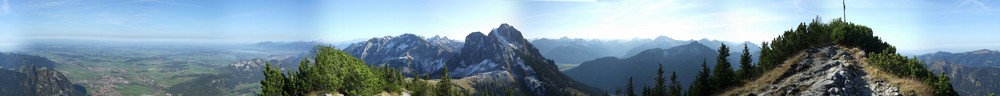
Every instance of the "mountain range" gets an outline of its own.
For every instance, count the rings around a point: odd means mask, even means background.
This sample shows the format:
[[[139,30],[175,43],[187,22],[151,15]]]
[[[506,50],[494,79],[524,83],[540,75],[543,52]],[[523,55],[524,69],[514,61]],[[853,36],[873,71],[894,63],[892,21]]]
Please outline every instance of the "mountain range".
[[[647,42],[651,42],[651,39],[642,39],[620,40],[589,40],[577,38],[561,37],[563,38],[555,39],[544,38],[532,40],[531,43],[536,46],[543,55],[548,58],[552,59],[561,64],[578,64],[588,60],[592,60],[598,58],[612,56],[619,57],[625,55],[625,53],[637,46]]]
[[[367,41],[355,43],[343,49],[342,50],[367,63],[382,66],[387,66],[402,70],[407,75],[411,75],[415,74],[424,75],[436,72],[445,66],[443,65],[450,60],[454,56],[458,54],[456,46],[463,43],[445,40],[435,39],[435,42],[428,41],[428,39],[412,34],[404,34],[397,36],[388,36],[380,38],[372,38]]]
[[[535,47],[522,36],[521,32],[507,24],[501,24],[500,26],[492,30],[487,35],[480,32],[473,32],[466,36],[465,41],[460,43],[440,38],[423,39],[422,37],[411,34],[405,34],[393,37],[374,38],[367,41],[352,44],[343,50],[371,65],[380,66],[386,66],[402,70],[406,74],[430,75],[434,78],[459,78],[474,82],[473,84],[513,84],[497,86],[512,86],[528,94],[543,96],[548,95],[591,94],[604,94],[601,90],[577,82],[559,71],[554,62],[542,56]],[[450,77],[440,77],[442,68],[448,68]],[[504,89],[502,88],[483,88],[487,89]],[[471,85],[475,86],[490,86],[488,85]],[[501,90],[486,90],[501,92]]]
[[[666,63],[667,70],[681,73],[681,82],[692,82],[693,75],[684,73],[695,73],[699,63],[703,63],[697,59],[713,58],[717,54],[715,50],[723,44],[736,47],[746,44],[751,52],[754,61],[758,58],[760,47],[750,42],[738,43],[704,39],[700,40],[675,40],[665,36],[661,36],[655,39],[611,40],[591,40],[563,38],[557,39],[537,39],[530,42],[522,37],[520,32],[509,25],[503,24],[488,34],[477,32],[470,33],[464,42],[460,42],[437,36],[426,38],[412,34],[405,34],[397,36],[386,36],[352,44],[342,50],[371,65],[380,66],[386,66],[401,70],[408,76],[420,76],[424,75],[435,76],[440,75],[440,70],[446,67],[450,69],[451,78],[459,78],[472,77],[477,78],[488,77],[493,79],[507,75],[511,75],[510,80],[480,80],[484,81],[527,82],[538,82],[539,75],[552,75],[541,77],[554,78],[545,80],[581,80],[583,84],[594,86],[603,90],[608,90],[620,84],[602,83],[612,81],[618,82],[630,76],[639,76],[636,78],[652,78],[651,71],[655,71],[656,64]],[[546,68],[556,68],[555,63],[574,63],[587,68],[566,72],[567,76],[557,70],[550,70]],[[737,56],[729,56],[735,69],[739,67]],[[602,78],[588,73],[595,73],[608,74],[598,76],[611,76],[620,78]],[[731,48],[733,54],[742,54],[742,48]],[[635,50],[642,50],[646,53],[627,54]],[[538,88],[525,88],[532,92],[547,92],[534,90]],[[605,64],[619,64],[628,66],[609,66]],[[637,55],[627,57],[627,59],[616,59],[629,55]],[[644,81],[650,81],[653,79],[636,79]],[[538,64],[528,64],[524,62],[535,62]],[[647,85],[647,82],[640,82],[640,85]],[[679,58],[677,59],[661,59],[663,58]],[[715,64],[713,59],[710,64]]]
[[[932,62],[939,60],[947,61],[951,63],[960,64],[965,66],[976,67],[996,67],[994,68],[1000,67],[1000,52],[993,50],[986,49],[977,50],[968,52],[958,53],[942,52],[938,52],[917,56],[917,58],[923,60],[927,61]]]
[[[1000,92],[1000,68],[998,68],[1000,60],[1000,52],[993,50],[983,49],[967,52],[957,53],[943,52],[939,52],[917,56],[917,58],[925,62],[929,70],[938,74],[944,73],[951,78],[951,84],[955,86],[955,88],[961,95],[980,96],[985,96],[990,93],[995,93]]]
[[[565,37],[558,39],[549,39],[545,38],[533,40],[532,43],[538,46],[539,50],[544,56],[553,60],[560,64],[580,64],[586,61],[604,57],[609,57],[628,58],[646,50],[655,48],[666,49],[687,44],[693,42],[698,42],[709,47],[709,48],[716,49],[722,44],[735,47],[730,49],[730,52],[736,52],[742,55],[742,48],[736,48],[746,44],[753,56],[757,56],[761,50],[759,46],[753,43],[746,41],[741,43],[725,41],[705,39],[695,40],[678,40],[665,36],[659,36],[654,39],[642,39],[620,40],[596,40],[572,39]]]
[[[666,49],[655,48],[646,50],[639,53],[634,56],[627,58],[605,57],[585,62],[575,68],[565,71],[567,75],[586,84],[607,90],[614,90],[623,86],[625,81],[629,78],[633,78],[636,86],[641,87],[653,85],[655,73],[661,63],[666,73],[675,72],[678,74],[678,79],[685,88],[692,82],[702,63],[706,63],[710,66],[717,64],[715,59],[718,54],[716,50],[708,47],[698,42],[691,42],[687,44]],[[609,82],[617,82],[615,83],[607,83]]]

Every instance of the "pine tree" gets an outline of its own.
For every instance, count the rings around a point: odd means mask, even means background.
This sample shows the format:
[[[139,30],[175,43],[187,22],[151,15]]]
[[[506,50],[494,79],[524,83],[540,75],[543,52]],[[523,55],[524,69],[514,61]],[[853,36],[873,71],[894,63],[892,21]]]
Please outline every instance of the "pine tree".
[[[681,96],[682,90],[683,90],[680,86],[679,82],[677,80],[677,76],[676,72],[672,72],[671,79],[671,83],[669,88],[668,86],[668,92],[667,96]]]
[[[454,91],[452,88],[451,79],[448,73],[448,70],[446,66],[442,71],[443,75],[442,74],[441,80],[437,85],[437,90],[438,96],[455,96]]]
[[[666,80],[664,76],[663,75],[664,71],[663,70],[662,64],[659,64],[659,67],[657,72],[657,76],[655,79],[655,84],[653,88],[651,89],[652,93],[652,96],[659,96],[666,95],[666,86],[665,82]]]
[[[707,66],[707,60],[703,60],[702,66],[702,70],[701,70],[693,83],[690,87],[687,94],[689,96],[707,96],[712,95],[713,92],[714,94],[714,91],[709,89],[713,89],[711,85],[713,82],[709,79],[711,76],[711,71]]]
[[[624,96],[636,96],[635,92],[634,94],[633,78],[631,77],[630,77],[628,82],[626,86],[626,95]]]
[[[738,73],[739,73],[738,80],[741,80],[737,83],[740,84],[741,84],[745,81],[742,80],[749,80],[754,77],[752,75],[752,70],[755,68],[752,64],[751,66],[752,61],[751,56],[749,53],[749,52],[748,48],[746,44],[744,44],[744,48],[743,52],[741,56],[740,63],[741,66]]]
[[[284,87],[285,77],[280,71],[280,69],[271,66],[273,65],[269,63],[267,63],[264,71],[265,79],[261,81],[260,80],[262,91],[261,96],[285,96],[289,94],[286,94],[283,88]]]
[[[415,76],[410,83],[412,88],[410,88],[408,89],[414,91],[412,95],[417,96],[430,96],[430,94],[429,94],[426,82],[424,82],[422,78],[426,76],[415,75],[417,74],[413,75]]]
[[[514,90],[516,89],[509,87],[507,88],[505,89],[507,89],[506,92],[508,96],[516,96],[514,95],[518,93],[514,93],[516,92]]]
[[[397,71],[387,68],[380,68],[369,66],[362,61],[355,58],[345,52],[340,51],[332,47],[322,46],[317,46],[316,62],[311,64],[308,59],[303,59],[299,65],[298,71],[294,72],[283,73],[276,67],[268,63],[264,71],[265,79],[261,81],[262,95],[268,96],[281,95],[289,95],[294,96],[305,95],[311,92],[322,92],[341,93],[347,95],[374,95],[384,91],[395,92],[399,91],[399,85],[402,84],[402,74]],[[413,89],[417,86],[411,86]]]
[[[733,82],[734,80],[734,74],[731,66],[727,59],[727,58],[730,54],[729,52],[729,48],[723,44],[718,50],[719,54],[717,58],[717,63],[711,79],[712,83],[714,89],[707,89],[710,90],[717,91],[728,87],[734,84]]]
[[[943,71],[939,77],[937,77],[938,81],[934,82],[936,83],[932,85],[936,87],[935,90],[935,94],[938,96],[957,96],[958,94],[952,87],[950,83],[950,81],[946,74],[944,74]]]
[[[286,90],[292,90],[289,95],[302,95],[307,94],[304,92],[306,92],[317,89],[315,85],[324,85],[318,82],[318,78],[312,78],[317,76],[319,76],[313,73],[316,68],[308,64],[310,63],[308,59],[302,59],[299,65],[298,72],[293,73],[294,78],[290,78],[289,83],[292,83],[293,86],[288,86],[287,85]]]
[[[620,95],[624,94],[621,88],[616,88],[616,91],[615,89],[614,93],[616,96],[618,95]]]
[[[399,85],[402,85],[401,81],[402,79],[401,73],[391,68],[386,64],[387,65],[383,65],[383,66],[380,70],[383,74],[382,78],[383,78],[385,84],[383,84],[383,90],[390,92],[400,92]]]
[[[653,92],[650,87],[643,87],[643,91],[642,93],[643,95],[641,96],[655,96]]]
[[[764,55],[766,54],[770,54],[771,49],[769,46],[768,42],[762,42],[762,44],[761,54],[758,59],[758,64],[757,68],[754,69],[755,73],[753,74],[758,75],[763,74],[764,72],[769,70],[773,68],[774,65],[770,62],[771,59],[767,58],[769,57]]]

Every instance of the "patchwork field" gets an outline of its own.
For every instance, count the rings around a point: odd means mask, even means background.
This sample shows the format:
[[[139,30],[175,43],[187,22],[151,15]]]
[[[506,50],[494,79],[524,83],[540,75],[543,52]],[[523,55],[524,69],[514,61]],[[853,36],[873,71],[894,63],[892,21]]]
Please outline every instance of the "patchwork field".
[[[36,55],[45,57],[59,64],[55,67],[75,83],[85,86],[90,94],[106,96],[111,95],[125,95],[129,96],[144,95],[162,95],[182,93],[212,93],[199,95],[235,95],[253,91],[260,84],[240,84],[235,88],[213,88],[200,82],[218,82],[218,74],[225,74],[219,68],[240,60],[252,59],[281,54],[285,55],[296,54],[301,51],[279,50],[274,50],[246,45],[206,45],[184,44],[123,44],[117,43],[113,44],[89,43],[37,43],[30,46],[32,50],[25,51],[26,54]],[[196,92],[180,92],[175,90],[182,89],[192,90],[190,88],[202,88]]]

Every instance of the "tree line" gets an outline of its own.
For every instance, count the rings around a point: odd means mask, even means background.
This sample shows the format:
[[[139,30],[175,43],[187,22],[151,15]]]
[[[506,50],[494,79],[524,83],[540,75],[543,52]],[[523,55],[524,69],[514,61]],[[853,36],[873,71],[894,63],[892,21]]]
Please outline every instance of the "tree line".
[[[370,66],[344,52],[340,51],[335,48],[326,46],[316,46],[317,52],[314,60],[305,59],[300,62],[298,70],[285,72],[269,63],[265,67],[264,71],[265,79],[260,82],[262,90],[259,95],[264,96],[292,96],[315,95],[330,94],[337,93],[349,96],[368,96],[386,93],[391,94],[401,94],[405,91],[414,96],[456,96],[471,95],[472,93],[467,90],[463,90],[455,85],[449,77],[447,67],[442,70],[442,77],[437,84],[430,84],[428,80],[430,76],[426,75],[413,77],[408,80],[403,76],[401,72],[387,66]]]

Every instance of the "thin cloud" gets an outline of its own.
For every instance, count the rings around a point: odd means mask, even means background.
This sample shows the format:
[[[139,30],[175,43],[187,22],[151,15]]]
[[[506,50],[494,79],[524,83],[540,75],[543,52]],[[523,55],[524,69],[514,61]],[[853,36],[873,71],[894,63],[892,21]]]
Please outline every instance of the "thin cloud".
[[[804,12],[804,8],[802,8],[800,4],[802,2],[799,0],[792,0],[792,2],[791,2],[795,7],[798,12]]]
[[[964,1],[962,5],[973,4],[973,6],[979,7],[983,9],[989,9],[989,7],[980,1],[978,0],[969,0],[965,2]]]

